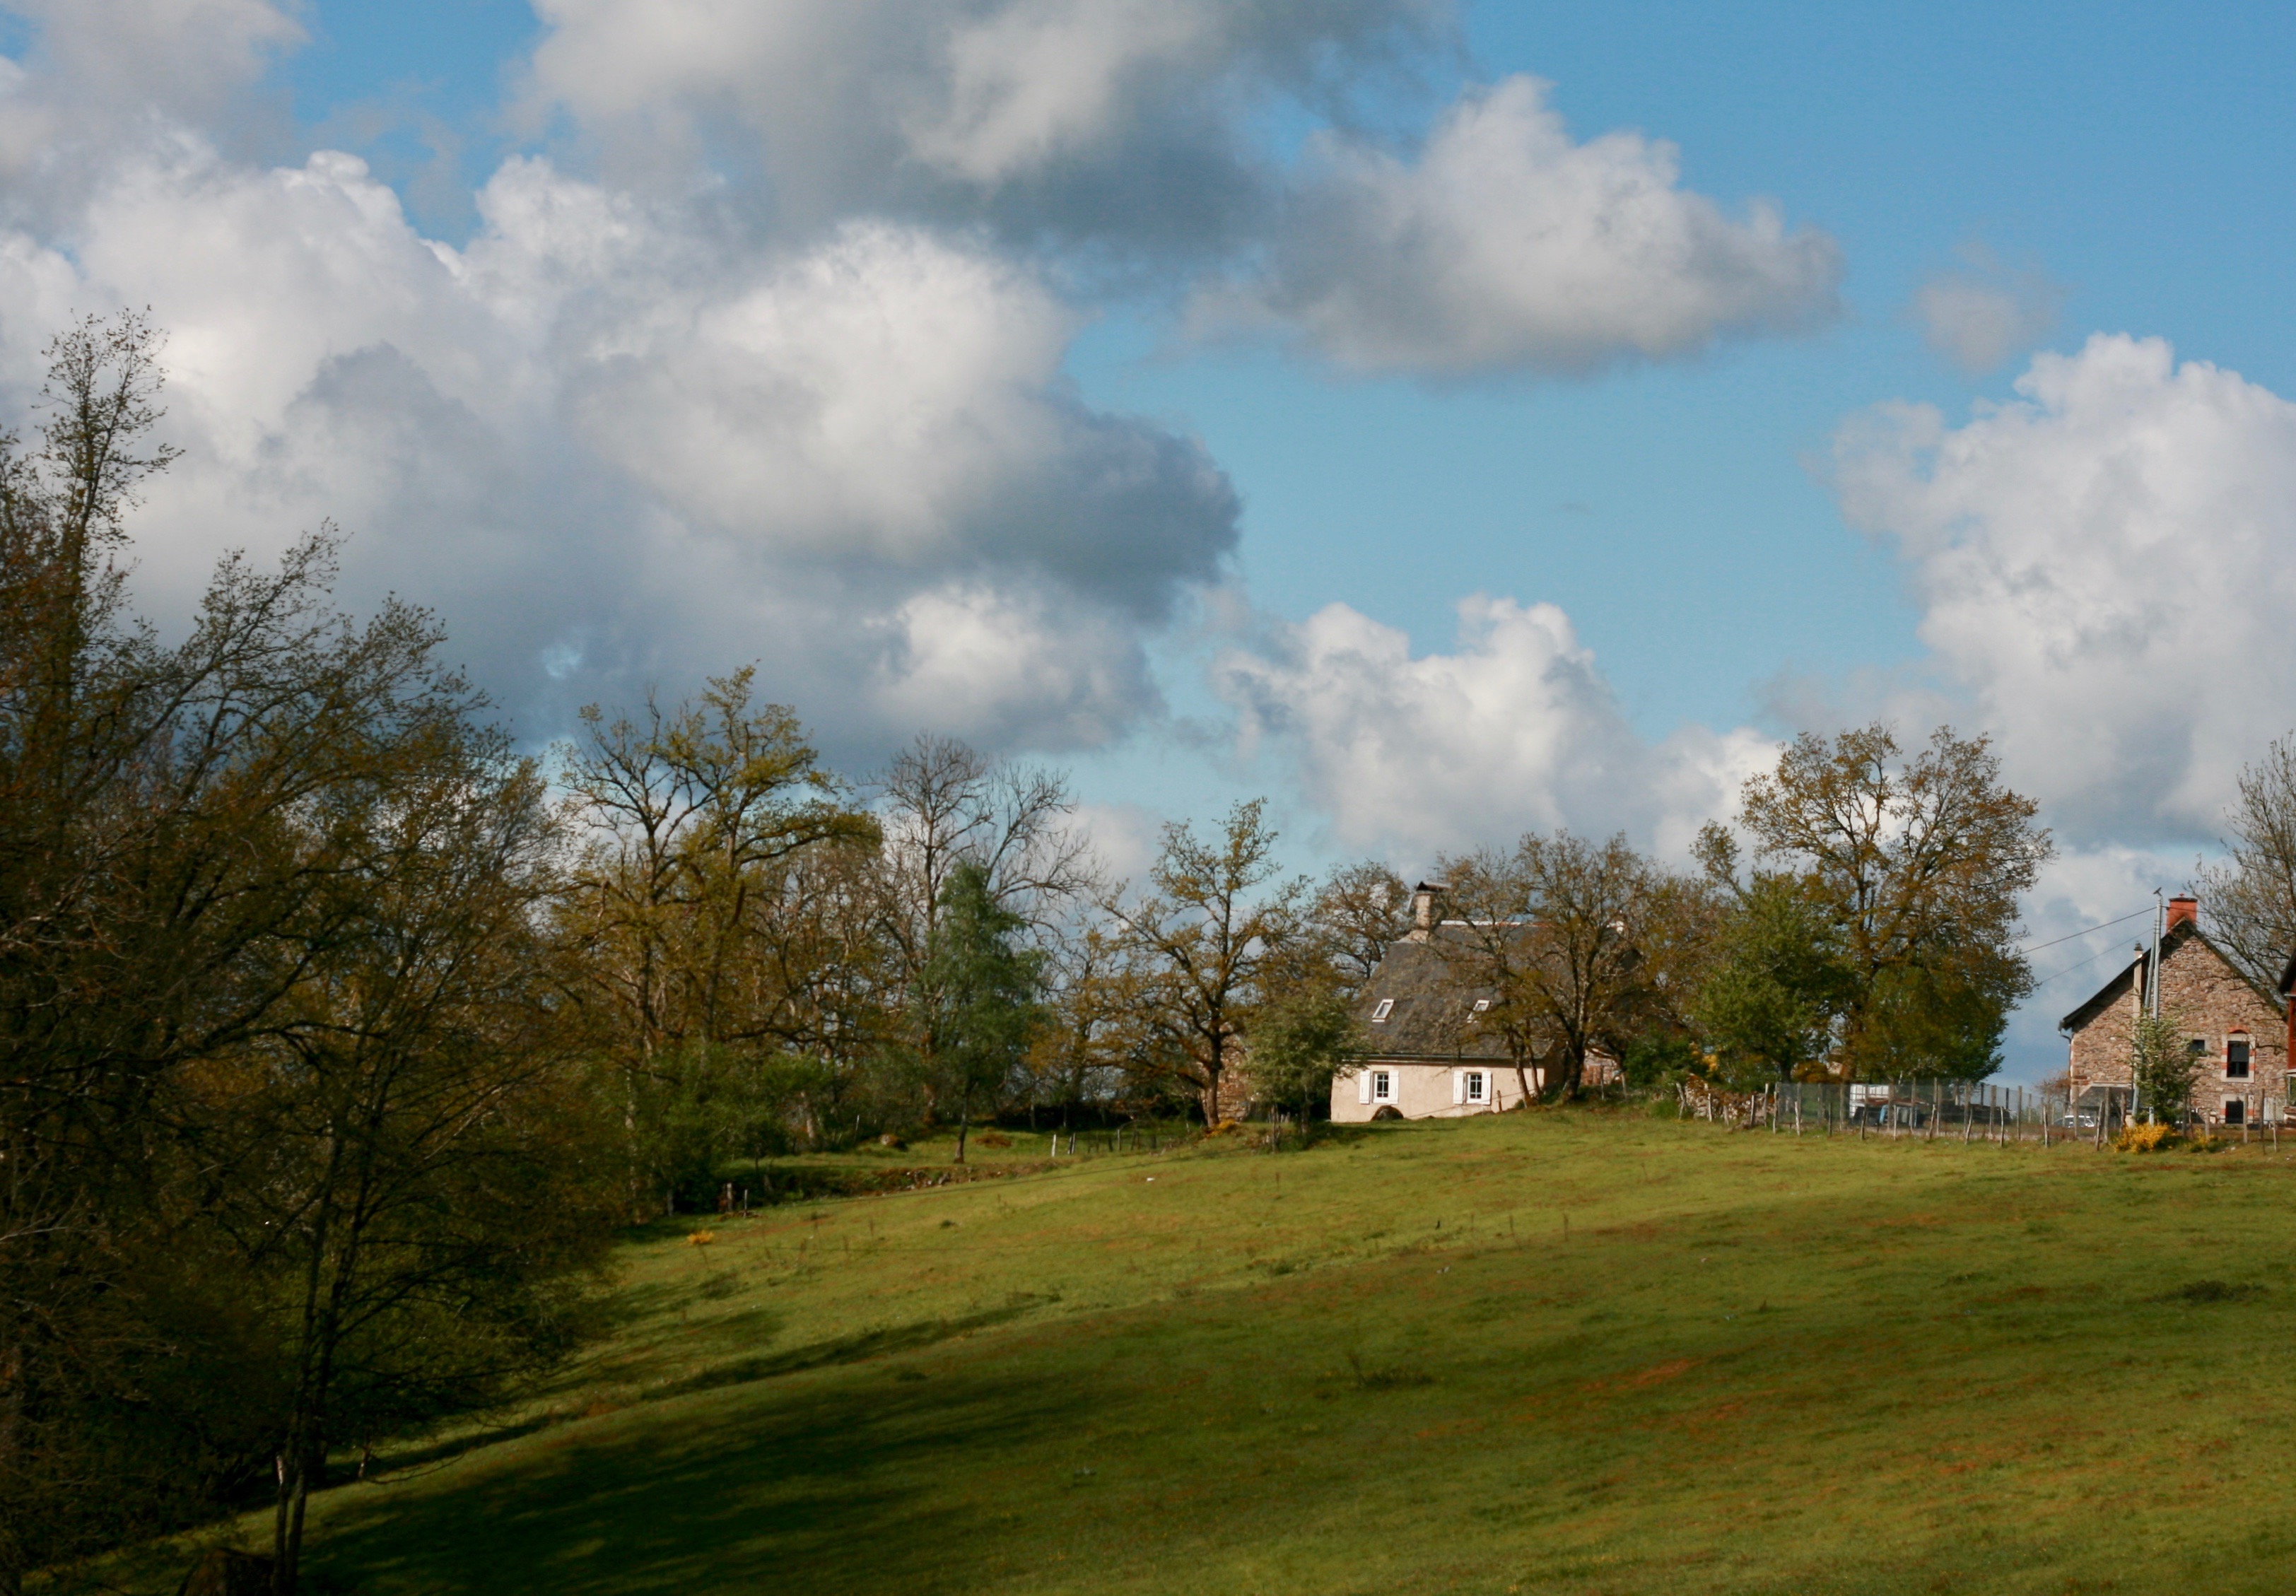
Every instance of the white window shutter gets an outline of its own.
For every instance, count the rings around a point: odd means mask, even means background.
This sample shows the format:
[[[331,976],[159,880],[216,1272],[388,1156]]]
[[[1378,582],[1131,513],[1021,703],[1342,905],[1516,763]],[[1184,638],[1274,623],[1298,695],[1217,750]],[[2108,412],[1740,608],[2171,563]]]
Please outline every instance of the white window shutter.
[[[1368,1105],[1372,1101],[1372,1074],[1369,1068],[1358,1071],[1359,1103]]]
[[[1453,1098],[1455,1105],[1463,1104],[1464,1101],[1464,1072],[1456,1069],[1452,1071]]]

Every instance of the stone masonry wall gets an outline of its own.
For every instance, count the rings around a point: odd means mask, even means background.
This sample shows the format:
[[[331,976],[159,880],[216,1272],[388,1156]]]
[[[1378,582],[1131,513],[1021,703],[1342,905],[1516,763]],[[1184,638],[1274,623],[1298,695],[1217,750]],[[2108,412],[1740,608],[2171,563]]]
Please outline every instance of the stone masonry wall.
[[[2285,1022],[2279,1011],[2259,995],[2204,940],[2188,935],[2164,953],[2161,974],[2162,1013],[2180,1025],[2187,1038],[2203,1042],[2194,1093],[2195,1107],[2212,1123],[2225,1121],[2226,1098],[2246,1099],[2246,1118],[2257,1120],[2262,1096],[2282,1099],[2287,1061]],[[2128,1084],[2137,999],[2133,988],[2070,1036],[2069,1060],[2075,1093],[2092,1084]],[[2226,1040],[2243,1031],[2251,1045],[2251,1064],[2246,1079],[2226,1076]]]

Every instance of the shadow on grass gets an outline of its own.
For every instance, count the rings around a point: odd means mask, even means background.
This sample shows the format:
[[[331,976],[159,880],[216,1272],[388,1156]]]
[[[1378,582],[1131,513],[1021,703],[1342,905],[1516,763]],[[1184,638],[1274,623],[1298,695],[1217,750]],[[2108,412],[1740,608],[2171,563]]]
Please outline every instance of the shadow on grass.
[[[1048,1299],[1024,1294],[1003,1307],[955,1318],[942,1318],[862,1332],[788,1349],[781,1353],[736,1359],[647,1390],[641,1400],[656,1401],[696,1392],[751,1383],[806,1370],[848,1363],[920,1348],[957,1336],[1010,1322]]]
[[[701,1392],[748,1385],[809,1370],[849,1363],[926,1347],[942,1341],[1013,1322],[1051,1298],[1017,1293],[1004,1306],[956,1317],[921,1321],[808,1344],[773,1354],[737,1358],[645,1387],[635,1394],[636,1403],[653,1404]],[[377,1459],[369,1472],[375,1480],[406,1477],[496,1445],[515,1441],[570,1421],[574,1416],[561,1410],[537,1413],[513,1422],[464,1430],[426,1443],[393,1450]]]
[[[390,1592],[548,1591],[558,1596],[675,1591],[685,1594],[800,1589],[822,1594],[930,1589],[946,1578],[955,1543],[988,1531],[972,1511],[928,1502],[923,1489],[937,1460],[1017,1447],[1061,1418],[1071,1404],[1062,1393],[1019,1379],[933,1377],[929,1384],[820,1387],[758,1395],[747,1412],[640,1411],[619,1423],[541,1444],[555,1452],[456,1478],[451,1490],[362,1493],[331,1512],[313,1551],[316,1568],[372,1596]]]
[[[2216,1280],[2201,1280],[2150,1299],[2156,1303],[2200,1305],[2253,1300],[2267,1294],[2268,1288],[2258,1283],[2230,1283]]]

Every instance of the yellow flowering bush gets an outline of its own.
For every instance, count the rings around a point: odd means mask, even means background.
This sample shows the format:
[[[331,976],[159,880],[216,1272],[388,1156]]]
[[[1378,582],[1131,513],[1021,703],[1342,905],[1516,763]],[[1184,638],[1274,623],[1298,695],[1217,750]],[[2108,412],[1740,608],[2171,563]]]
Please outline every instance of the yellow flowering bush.
[[[2166,1124],[2128,1124],[2119,1134],[2113,1145],[2123,1152],[2143,1153],[2160,1150],[2176,1139],[2175,1128]]]

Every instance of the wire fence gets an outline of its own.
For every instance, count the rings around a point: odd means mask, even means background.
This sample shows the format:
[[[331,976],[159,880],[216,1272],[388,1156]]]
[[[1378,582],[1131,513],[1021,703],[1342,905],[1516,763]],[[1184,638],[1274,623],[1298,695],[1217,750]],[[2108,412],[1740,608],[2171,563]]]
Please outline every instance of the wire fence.
[[[1751,1093],[1731,1093],[1690,1082],[1681,1087],[1680,1108],[1685,1116],[1783,1134],[1879,1137],[1997,1142],[2088,1141],[2103,1146],[2133,1119],[2149,1117],[2128,1086],[2093,1085],[2076,1093],[1941,1079],[1887,1082],[1784,1082]],[[2194,1114],[2182,1127],[2245,1140],[2267,1139],[2275,1147],[2290,1110],[2284,1087],[2277,1092],[2260,1088],[2225,1101],[2222,1117],[2212,1121]]]

